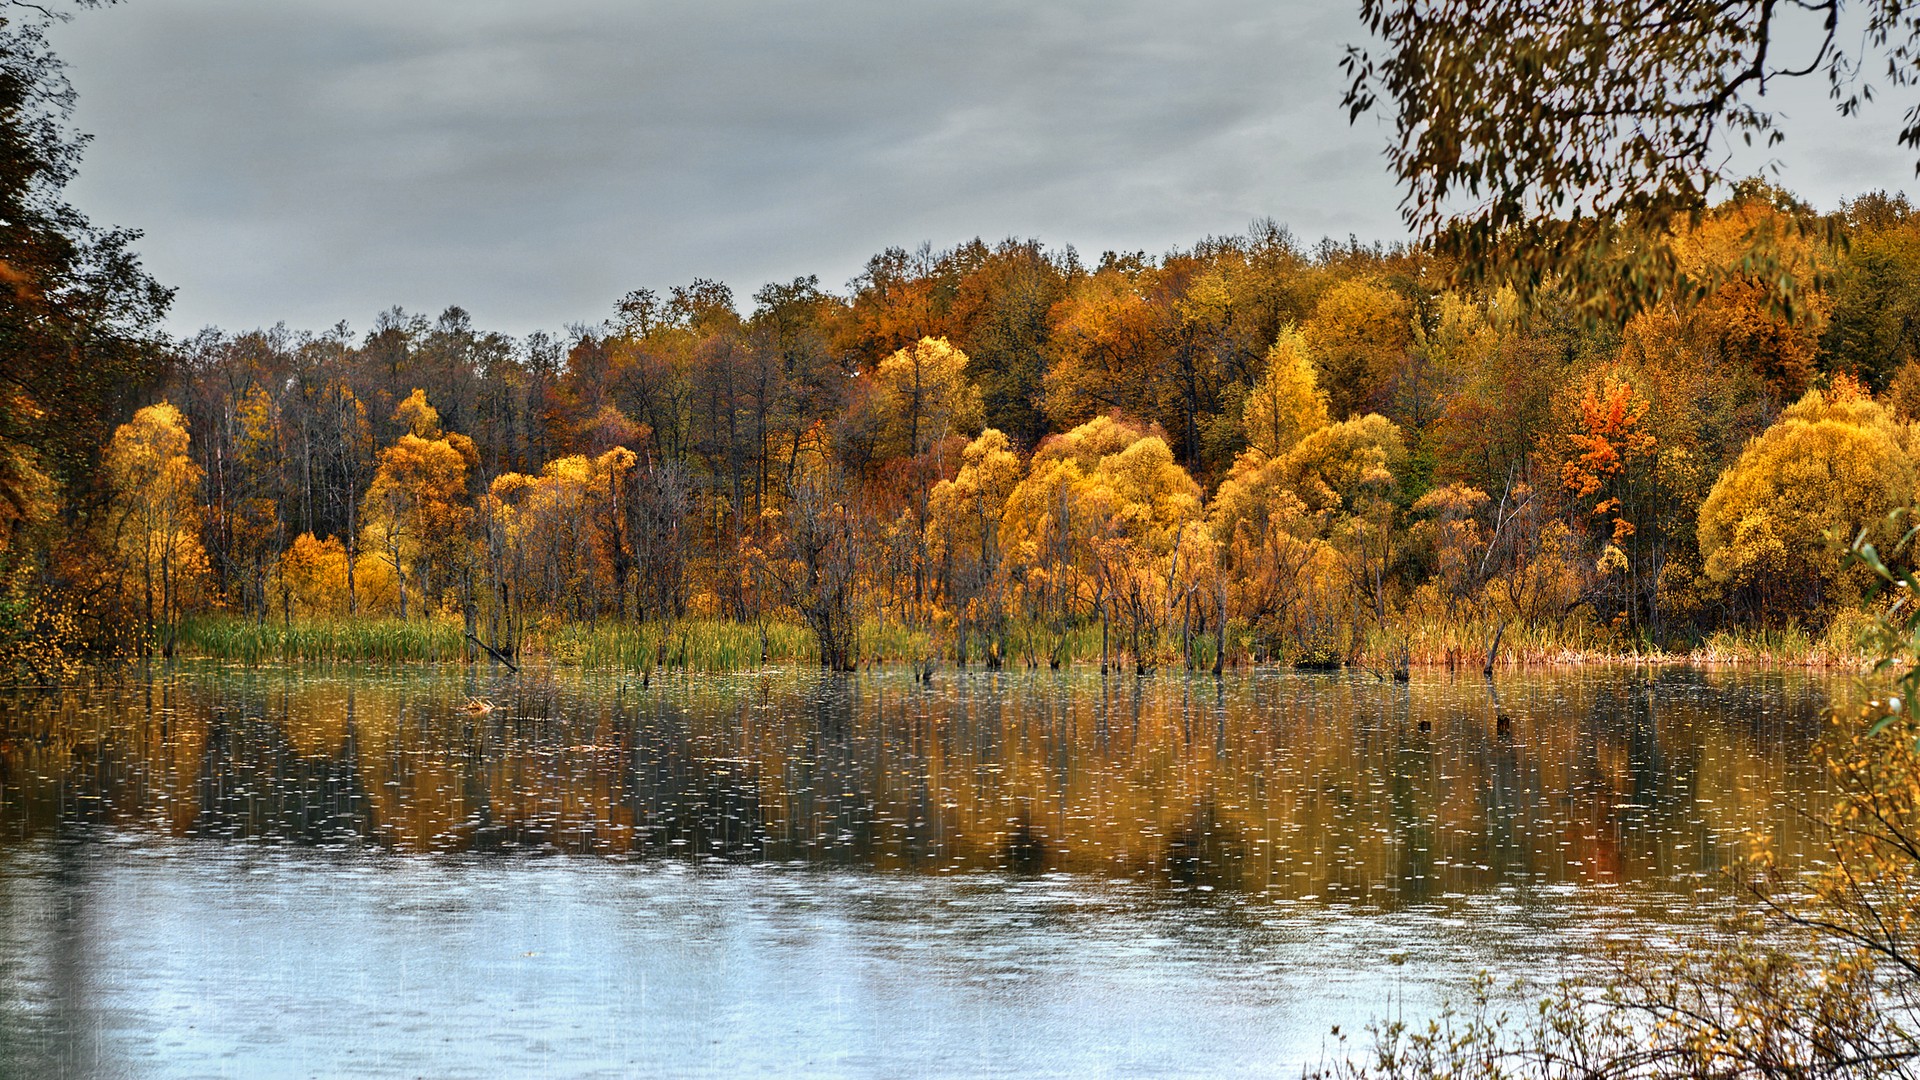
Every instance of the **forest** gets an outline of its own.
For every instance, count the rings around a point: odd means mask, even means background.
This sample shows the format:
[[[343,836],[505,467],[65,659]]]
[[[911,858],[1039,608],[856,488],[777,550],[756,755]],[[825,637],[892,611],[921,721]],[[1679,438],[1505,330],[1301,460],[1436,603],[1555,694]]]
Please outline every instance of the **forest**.
[[[1825,215],[1755,181],[1659,242],[1678,285],[1636,312],[1599,312],[1551,286],[1468,285],[1430,248],[1299,241],[1272,221],[1160,255],[1106,252],[1095,263],[1032,239],[882,251],[839,293],[812,277],[765,285],[744,300],[713,280],[627,294],[605,322],[517,340],[481,329],[457,306],[431,318],[391,308],[367,331],[205,330],[187,341],[153,341],[122,367],[114,410],[34,439],[33,420],[66,409],[17,379],[0,448],[6,598],[0,636],[15,666],[43,672],[84,653],[171,653],[212,625],[392,620],[453,628],[463,650],[512,657],[570,627],[746,626],[765,659],[772,633],[804,625],[822,664],[845,669],[867,659],[1148,669],[1281,661],[1307,666],[1489,663],[1500,638],[1537,656],[1699,651],[1754,640],[1822,656],[1853,652],[1862,587],[1836,554],[1861,529],[1914,502],[1920,389],[1920,218],[1902,195],[1866,194]]]

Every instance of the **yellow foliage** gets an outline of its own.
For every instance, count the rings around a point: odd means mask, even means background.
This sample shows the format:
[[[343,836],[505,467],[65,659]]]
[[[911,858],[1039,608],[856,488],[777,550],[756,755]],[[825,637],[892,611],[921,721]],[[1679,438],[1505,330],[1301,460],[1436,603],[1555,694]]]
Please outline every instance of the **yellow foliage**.
[[[1149,406],[1153,366],[1164,360],[1166,335],[1163,315],[1149,300],[1137,276],[1117,267],[1105,267],[1079,281],[1070,297],[1057,308],[1052,339],[1053,358],[1044,375],[1045,411],[1058,425],[1079,421],[1110,409],[1140,411]]]
[[[1486,594],[1501,615],[1512,615],[1524,625],[1537,626],[1560,623],[1577,605],[1586,583],[1588,571],[1578,538],[1564,521],[1552,520],[1542,528],[1531,555],[1487,583]]]
[[[1169,602],[1170,592],[1193,567],[1174,557],[1186,531],[1199,522],[1200,488],[1177,462],[1161,436],[1105,415],[1041,444],[1028,472],[1008,497],[1001,528],[1007,552],[1029,591],[1058,597],[1063,590],[1085,589],[1093,600],[1124,596],[1137,626],[1149,608]]]
[[[1327,394],[1318,387],[1313,360],[1304,334],[1290,325],[1283,330],[1267,355],[1267,371],[1245,399],[1243,421],[1248,446],[1268,458],[1276,458],[1286,453],[1305,436],[1328,425]]]
[[[375,475],[366,496],[365,547],[378,552],[393,570],[402,617],[408,610],[407,576],[458,560],[464,552],[466,531],[473,518],[473,509],[465,504],[467,474],[479,458],[471,440],[457,433],[438,436],[438,417],[418,390],[396,412],[396,418],[408,421],[415,428],[379,453]],[[431,614],[431,597],[423,597],[422,612]]]
[[[341,615],[347,612],[347,555],[340,541],[333,536],[321,541],[311,533],[301,533],[281,556],[278,567],[279,580],[284,600],[293,615]],[[366,589],[365,581],[356,580],[357,591]]]
[[[1913,504],[1916,489],[1915,432],[1854,386],[1841,381],[1830,394],[1813,389],[1783,414],[1778,422],[1747,444],[1737,462],[1718,479],[1699,513],[1699,543],[1707,575],[1716,582],[1760,586],[1771,595],[1797,592],[1793,602],[1817,606],[1824,598],[1821,590],[1836,579],[1836,561],[1828,550],[1829,535],[1845,540],[1863,525],[1881,529],[1888,511]]]
[[[961,468],[953,479],[938,482],[929,497],[930,545],[936,560],[961,551],[978,552],[981,563],[993,561],[1000,519],[1009,498],[1022,477],[1019,457],[1011,451],[1007,437],[997,429],[988,428],[963,450]]]
[[[884,394],[887,411],[887,435],[896,452],[916,456],[943,439],[953,429],[965,429],[977,422],[980,406],[978,396],[965,374],[968,356],[943,338],[924,337],[913,345],[894,352],[877,366],[874,379]]]
[[[1362,493],[1380,494],[1392,489],[1396,481],[1396,471],[1403,468],[1407,453],[1399,427],[1377,413],[1342,421],[1309,434],[1286,455],[1280,468],[1283,481],[1310,510],[1351,510]]]
[[[1680,313],[1687,337],[1758,377],[1777,399],[1791,399],[1805,390],[1832,305],[1823,291],[1810,287],[1824,269],[1826,255],[1790,216],[1764,199],[1751,197],[1724,204],[1693,228],[1680,229],[1671,242],[1682,273],[1705,289],[1705,297]],[[1782,294],[1782,281],[1799,285],[1790,296]]]
[[[1083,489],[1100,529],[1109,535],[1125,535],[1159,555],[1171,551],[1176,532],[1198,518],[1201,491],[1176,460],[1163,438],[1151,434],[1100,460]]]
[[[1374,277],[1345,279],[1326,291],[1303,330],[1305,342],[1324,376],[1321,382],[1330,395],[1332,416],[1356,415],[1379,404],[1388,383],[1406,356],[1411,334],[1409,309],[1405,299]]]
[[[399,580],[391,564],[376,553],[361,553],[354,561],[356,592],[359,613],[371,615],[391,615],[399,612]]]
[[[1414,527],[1415,538],[1425,543],[1434,558],[1433,579],[1444,590],[1450,604],[1471,597],[1476,587],[1488,545],[1477,516],[1490,500],[1489,495],[1480,489],[1460,484],[1449,484],[1429,491],[1413,504],[1412,512],[1425,518]]]
[[[138,596],[149,628],[170,623],[186,607],[198,601],[207,575],[207,561],[199,539],[200,511],[197,494],[203,471],[188,457],[189,438],[184,417],[175,407],[164,401],[137,411],[131,421],[117,429],[105,453],[104,467],[118,506],[108,544],[116,553],[129,599]]]
[[[423,439],[437,439],[441,433],[439,414],[428,402],[424,390],[416,388],[395,409],[392,419],[407,425],[411,435]]]
[[[1209,505],[1209,526],[1217,541],[1225,546],[1245,529],[1256,535],[1271,530],[1276,522],[1286,522],[1290,530],[1311,517],[1309,509],[1286,484],[1286,462],[1285,458],[1266,460],[1255,450],[1240,455]],[[1317,531],[1317,524],[1305,527],[1306,532]]]

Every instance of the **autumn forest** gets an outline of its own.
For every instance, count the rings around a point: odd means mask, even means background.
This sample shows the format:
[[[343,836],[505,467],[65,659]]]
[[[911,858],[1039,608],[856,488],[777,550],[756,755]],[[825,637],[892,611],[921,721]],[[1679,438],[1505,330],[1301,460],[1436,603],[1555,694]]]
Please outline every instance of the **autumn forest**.
[[[7,592],[0,637],[16,666],[45,668],[86,652],[175,652],[184,626],[391,620],[452,627],[469,654],[535,651],[563,627],[732,625],[749,628],[764,658],[773,629],[804,627],[820,662],[842,669],[871,659],[985,664],[1215,667],[1267,660],[1309,665],[1491,662],[1500,638],[1535,655],[1698,651],[1770,634],[1802,651],[1851,652],[1861,585],[1840,568],[1839,544],[1915,498],[1920,382],[1920,218],[1902,197],[1866,195],[1825,216],[1757,182],[1659,242],[1682,287],[1624,316],[1598,311],[1551,287],[1463,286],[1445,260],[1417,249],[1299,240],[1274,222],[1158,255],[1107,252],[1094,261],[1032,239],[884,251],[840,292],[809,276],[740,295],[713,280],[627,294],[604,323],[515,340],[479,327],[457,306],[431,318],[391,308],[366,332],[220,331],[133,347],[88,394],[31,366],[13,386],[0,452]]]

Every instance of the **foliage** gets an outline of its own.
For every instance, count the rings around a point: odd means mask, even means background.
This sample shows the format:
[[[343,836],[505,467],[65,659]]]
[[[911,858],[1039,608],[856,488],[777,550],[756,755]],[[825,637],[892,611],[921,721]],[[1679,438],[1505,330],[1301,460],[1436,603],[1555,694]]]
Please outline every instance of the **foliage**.
[[[97,228],[63,198],[63,188],[74,178],[85,139],[65,126],[76,99],[61,63],[47,47],[47,10],[18,4],[0,10],[0,284],[0,351],[7,357],[0,393],[0,534],[6,518],[29,518],[45,510],[51,482],[71,496],[89,497],[96,490],[98,457],[116,425],[165,372],[165,352],[155,330],[173,295],[146,275],[133,248],[137,231]]]
[[[395,409],[394,418],[409,429],[382,452],[366,495],[368,514],[364,541],[386,560],[398,587],[399,615],[408,617],[408,579],[418,577],[421,607],[429,609],[434,599],[433,571],[437,562],[444,572],[457,566],[465,554],[456,542],[471,522],[473,511],[466,504],[467,473],[478,461],[474,446],[468,436],[442,433],[437,412],[427,402],[418,387]]]
[[[1814,457],[1772,448],[1801,424],[1805,389],[1833,397],[1894,330],[1869,323],[1862,305],[1887,290],[1906,219],[1892,199],[1865,197],[1834,221],[1870,242],[1858,251],[1822,240],[1806,207],[1753,184],[1657,243],[1698,287],[1669,295],[1617,328],[1593,323],[1565,296],[1456,286],[1436,252],[1298,243],[1273,223],[1157,256],[1107,252],[1092,266],[1029,241],[884,253],[840,296],[806,278],[758,289],[748,312],[717,282],[629,294],[606,325],[518,342],[476,329],[458,307],[431,319],[391,309],[365,333],[205,332],[181,345],[167,394],[185,434],[201,569],[159,625],[189,611],[229,610],[259,623],[388,616],[457,622],[471,658],[545,648],[563,625],[815,626],[818,654],[843,667],[896,647],[914,663],[1102,663],[1109,669],[1282,660],[1383,665],[1486,655],[1497,635],[1530,659],[1598,653],[1772,655],[1791,638],[1821,657],[1846,651],[1821,625],[1847,609],[1851,587],[1813,564],[1829,515],[1790,488]],[[17,610],[51,610],[111,574],[91,626],[128,601],[143,626],[144,577],[109,540],[134,496],[84,507],[44,455],[0,454],[19,503],[0,503]],[[1900,366],[1867,426],[1905,443]],[[1807,285],[1789,309],[1770,282],[1776,270]],[[1835,514],[1885,511],[1884,499],[1835,499]],[[1750,241],[1765,236],[1774,261],[1753,259]],[[1860,465],[1883,488],[1902,474]]]
[[[1319,386],[1306,336],[1291,326],[1285,328],[1266,356],[1266,372],[1245,397],[1243,408],[1245,438],[1249,447],[1269,459],[1280,458],[1307,435],[1327,425],[1329,416],[1327,395]]]
[[[1376,410],[1384,405],[1384,397],[1409,348],[1411,335],[1408,300],[1377,278],[1357,277],[1337,282],[1322,295],[1303,331],[1306,346],[1321,369],[1320,382],[1330,389],[1329,412],[1335,417],[1346,417]]]
[[[1920,32],[1903,4],[1868,3],[1859,37],[1841,33],[1840,0],[1793,5],[1754,0],[1725,4],[1644,5],[1627,0],[1548,5],[1363,0],[1361,18],[1379,47],[1351,46],[1343,65],[1351,81],[1344,100],[1352,119],[1385,103],[1393,112],[1389,160],[1406,193],[1401,212],[1414,231],[1457,257],[1455,268],[1467,280],[1511,279],[1524,289],[1562,283],[1588,308],[1616,321],[1696,286],[1676,251],[1661,242],[1673,227],[1698,219],[1716,188],[1734,188],[1727,150],[1736,143],[1772,145],[1782,137],[1762,99],[1768,80],[1821,73],[1841,113],[1850,114],[1874,93],[1862,73],[1884,61],[1888,83],[1905,88],[1920,80]],[[1750,248],[1753,264],[1768,264],[1759,277],[1788,305],[1801,286],[1762,236]],[[1900,142],[1920,147],[1920,109],[1909,111]]]
[[[889,444],[896,455],[915,457],[944,439],[950,430],[971,426],[979,410],[978,396],[965,375],[968,359],[965,353],[953,347],[946,339],[928,337],[899,350],[882,361],[875,370],[876,381],[885,394]]]
[[[115,554],[125,596],[138,596],[148,640],[170,656],[173,646],[173,630],[178,617],[195,602],[208,570],[199,532],[201,510],[197,494],[203,470],[188,456],[189,438],[181,413],[167,402],[140,409],[129,423],[118,427],[106,451],[103,467],[116,503],[116,513],[110,518],[104,546]]]
[[[1829,392],[1811,391],[1783,414],[1779,422],[1755,439],[1714,486],[1700,512],[1700,548],[1708,575],[1716,581],[1756,591],[1763,603],[1805,611],[1819,607],[1840,577],[1829,552],[1831,534],[1849,531],[1859,522],[1881,522],[1889,511],[1912,504],[1917,484],[1912,428],[1895,420],[1855,384],[1841,378]],[[1876,528],[1873,540],[1889,540]]]

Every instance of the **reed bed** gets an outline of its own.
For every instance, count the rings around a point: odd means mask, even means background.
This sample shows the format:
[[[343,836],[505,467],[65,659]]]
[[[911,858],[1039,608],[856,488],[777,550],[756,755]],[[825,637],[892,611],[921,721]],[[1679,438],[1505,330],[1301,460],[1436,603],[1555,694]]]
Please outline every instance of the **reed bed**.
[[[230,616],[207,616],[184,620],[179,629],[176,647],[181,653],[247,663],[278,662],[436,662],[462,659],[467,649],[459,625],[433,620],[363,619],[306,619],[289,622],[262,622]]]
[[[705,619],[658,623],[570,623],[548,630],[534,630],[522,644],[522,653],[592,670],[652,671],[665,670],[723,673],[817,661],[818,650],[812,634],[803,626],[775,622],[760,624]]]
[[[571,623],[530,628],[518,646],[518,663],[544,663],[602,671],[724,673],[816,664],[820,653],[811,629],[793,622],[742,623],[718,619],[691,619],[660,623]],[[1619,663],[1863,667],[1867,660],[1859,639],[1865,622],[1841,617],[1824,635],[1793,628],[1720,631],[1689,647],[1664,649],[1632,641],[1590,624],[1506,627],[1493,660],[1497,669],[1588,663]],[[278,623],[215,615],[188,619],[179,627],[177,647],[181,654],[252,664],[272,662],[446,663],[475,658],[458,621],[315,618]],[[970,629],[963,657],[955,627],[923,628],[869,620],[859,630],[859,654],[862,665],[911,664],[928,668],[987,667],[996,656],[1004,668],[1096,667],[1103,661],[1099,623],[1079,622],[1063,627],[1016,619],[999,635]],[[1481,670],[1497,628],[1467,621],[1394,622],[1343,642],[1337,653],[1376,673],[1404,667]],[[1163,633],[1134,658],[1131,637],[1118,625],[1110,628],[1106,658],[1113,670],[1211,670],[1217,646],[1213,633]],[[1289,663],[1300,658],[1285,650],[1263,655],[1244,626],[1233,625],[1227,635],[1227,667],[1240,668],[1254,662]]]
[[[1623,663],[1854,668],[1868,665],[1868,654],[1860,640],[1868,620],[1845,612],[1822,634],[1799,628],[1746,628],[1716,632],[1694,643],[1671,643],[1664,647],[1649,641],[1638,641],[1590,623],[1570,622],[1563,626],[1509,624],[1499,638],[1499,649],[1491,658],[1496,669],[1591,663]],[[1363,639],[1359,655],[1371,666],[1447,667],[1479,670],[1486,665],[1498,627],[1468,622],[1412,621],[1371,628]]]

